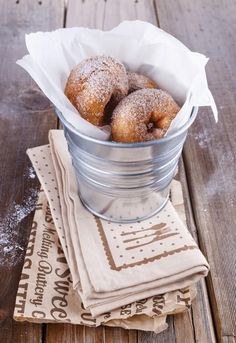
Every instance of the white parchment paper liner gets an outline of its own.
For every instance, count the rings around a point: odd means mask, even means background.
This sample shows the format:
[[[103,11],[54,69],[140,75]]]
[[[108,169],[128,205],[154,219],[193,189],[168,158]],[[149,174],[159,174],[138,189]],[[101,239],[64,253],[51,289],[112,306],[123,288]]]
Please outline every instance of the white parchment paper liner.
[[[186,123],[194,106],[211,106],[216,122],[218,117],[215,103],[207,84],[205,67],[208,60],[204,55],[191,51],[179,41],[169,34],[149,23],[141,21],[125,21],[110,31],[103,31],[85,28],[73,28],[61,29],[50,32],[39,32],[26,35],[26,44],[29,54],[17,61],[31,76],[50,100],[63,114],[68,121],[82,133],[98,139],[105,140],[109,138],[109,131],[96,127],[83,119],[64,94],[65,85],[71,69],[82,60],[91,56],[100,55],[110,55],[124,63],[128,69],[142,73],[152,78],[159,84],[161,88],[167,90],[182,107],[172,124],[167,134],[174,131]]]

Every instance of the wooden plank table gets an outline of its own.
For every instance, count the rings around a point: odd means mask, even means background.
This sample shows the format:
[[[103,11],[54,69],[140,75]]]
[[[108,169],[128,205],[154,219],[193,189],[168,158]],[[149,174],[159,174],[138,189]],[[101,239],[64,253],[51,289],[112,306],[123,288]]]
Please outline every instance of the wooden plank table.
[[[86,343],[93,342],[127,342],[190,343],[194,342],[205,343],[217,342],[236,343],[236,286],[235,282],[236,270],[235,238],[236,214],[236,172],[235,163],[236,141],[235,129],[236,123],[236,77],[235,73],[236,43],[234,36],[236,28],[236,5],[234,0],[201,0],[195,1],[185,0],[70,0],[66,2],[61,0],[24,0],[8,1],[0,0],[0,55],[1,59],[0,100],[0,251],[0,342],[10,343],[21,342],[27,343],[76,342]],[[51,30],[64,26],[84,26],[103,29],[110,29],[125,19],[139,19],[148,21],[166,30],[177,37],[192,49],[204,53],[211,58],[207,71],[209,84],[217,103],[220,116],[219,124],[215,125],[212,115],[208,109],[201,110],[195,124],[191,129],[184,151],[180,167],[180,178],[183,185],[188,225],[210,263],[211,272],[206,281],[199,282],[197,298],[189,312],[170,317],[168,330],[158,335],[135,331],[127,331],[117,328],[91,328],[66,324],[44,324],[16,323],[11,319],[14,305],[15,297],[34,209],[39,183],[35,177],[25,153],[27,148],[46,143],[48,130],[59,125],[49,102],[25,72],[15,65],[15,60],[25,54],[24,33],[41,30]]]

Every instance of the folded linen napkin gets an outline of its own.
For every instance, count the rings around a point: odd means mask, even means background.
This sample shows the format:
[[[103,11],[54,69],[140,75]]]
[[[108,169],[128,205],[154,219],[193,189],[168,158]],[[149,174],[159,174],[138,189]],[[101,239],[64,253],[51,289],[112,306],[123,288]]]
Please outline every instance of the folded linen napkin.
[[[90,309],[93,317],[140,299],[186,287],[194,283],[207,274],[208,270],[208,264],[170,202],[166,206],[161,212],[150,219],[132,224],[120,224],[111,223],[101,220],[90,213],[84,208],[78,197],[76,180],[66,142],[62,131],[52,130],[49,135],[50,141],[52,163],[39,163],[32,149],[28,153],[48,197],[53,214],[61,210],[61,219],[55,216],[55,224],[58,228],[58,232],[63,232],[66,238],[65,247],[68,251],[68,263],[73,274],[74,287],[77,287],[85,307]]]
[[[192,300],[195,296],[197,290],[188,288],[147,299],[143,299],[139,302],[133,303],[104,314],[95,318],[92,317],[90,312],[84,308],[78,293],[72,286],[72,276],[68,267],[62,247],[65,242],[65,237],[59,240],[45,193],[41,189],[39,196],[34,217],[23,267],[16,298],[14,313],[14,319],[18,321],[28,321],[38,323],[52,322],[63,323],[82,324],[88,326],[97,326],[101,325],[110,326],[119,326],[128,329],[136,329],[158,333],[167,328],[166,319],[167,314],[171,314],[185,311],[190,305]],[[155,308],[155,312],[151,309]]]

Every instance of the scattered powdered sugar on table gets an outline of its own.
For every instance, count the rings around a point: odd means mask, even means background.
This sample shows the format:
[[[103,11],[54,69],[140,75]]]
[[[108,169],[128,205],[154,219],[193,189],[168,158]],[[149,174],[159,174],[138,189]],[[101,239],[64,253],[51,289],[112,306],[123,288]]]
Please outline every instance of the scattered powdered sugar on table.
[[[211,141],[211,137],[208,135],[211,133],[203,131],[205,132],[191,133],[190,132],[190,136],[191,136],[196,140],[198,144],[201,149],[207,149],[209,145],[209,144]]]
[[[27,168],[25,174],[24,172],[24,176],[25,176],[29,179],[35,179],[36,175],[33,167],[31,166]]]
[[[194,139],[198,142],[199,146],[203,149],[208,147],[208,140],[206,136],[205,137],[204,133],[195,133],[194,135]]]
[[[6,214],[4,218],[0,218],[0,252],[1,250],[0,259],[0,264],[9,267],[15,265],[18,261],[22,259],[24,255],[24,248],[26,243],[24,235],[20,231],[20,222],[24,219],[35,209],[37,201],[38,196],[38,192],[36,189],[30,188],[27,192],[23,199],[22,204],[13,203]]]

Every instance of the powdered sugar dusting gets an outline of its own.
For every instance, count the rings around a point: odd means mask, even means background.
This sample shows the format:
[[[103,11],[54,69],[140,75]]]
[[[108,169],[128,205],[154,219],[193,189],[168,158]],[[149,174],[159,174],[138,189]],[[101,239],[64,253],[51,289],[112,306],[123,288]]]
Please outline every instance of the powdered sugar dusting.
[[[38,191],[32,188],[30,188],[24,198],[22,204],[13,203],[11,207],[9,208],[7,213],[4,218],[0,218],[0,252],[1,250],[0,259],[0,264],[9,267],[14,265],[23,258],[26,241],[25,240],[26,238],[20,230],[20,223],[35,209],[38,196]]]
[[[89,82],[90,87],[97,87],[100,81],[102,84],[106,80],[107,76],[106,74],[108,73],[110,77],[110,83],[114,86],[127,94],[128,90],[128,83],[126,71],[124,65],[115,59],[109,56],[96,56],[87,59],[83,61],[73,69],[71,73],[72,73],[73,77],[71,82],[76,83],[77,88],[81,82],[83,87],[83,82]],[[100,73],[104,71],[104,74]]]
[[[152,80],[144,75],[136,73],[136,72],[127,71],[128,80],[129,84],[129,93],[130,93],[137,90],[147,88],[159,88],[159,86]]]
[[[105,107],[113,95],[113,99],[117,101],[121,100],[124,96],[128,94],[128,79],[124,65],[115,59],[109,56],[96,56],[86,59],[79,64],[71,71],[65,90],[65,94],[83,117],[90,122],[98,126],[103,124]]]
[[[174,118],[179,110],[179,107],[170,95],[165,91],[158,89],[142,89],[134,92],[127,96],[118,104],[113,113],[112,120],[112,135],[114,141],[131,143],[132,142],[139,142],[151,140],[158,138],[164,134],[169,127],[171,122]]]
[[[203,132],[191,133],[190,131],[189,135],[193,137],[198,144],[201,149],[207,149],[209,145],[210,141],[211,143],[211,138],[209,134],[205,132],[205,129]]]
[[[25,173],[24,174],[25,177],[29,179],[35,179],[36,175],[33,167],[31,166],[27,168]]]

